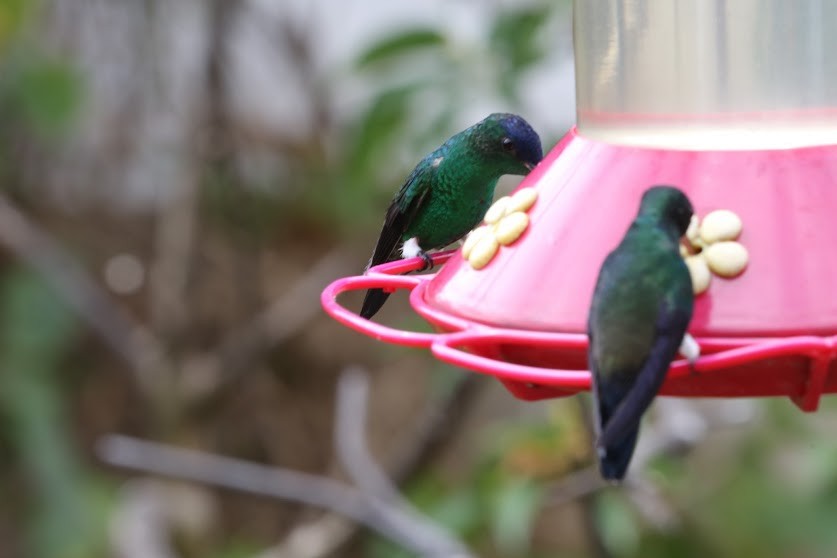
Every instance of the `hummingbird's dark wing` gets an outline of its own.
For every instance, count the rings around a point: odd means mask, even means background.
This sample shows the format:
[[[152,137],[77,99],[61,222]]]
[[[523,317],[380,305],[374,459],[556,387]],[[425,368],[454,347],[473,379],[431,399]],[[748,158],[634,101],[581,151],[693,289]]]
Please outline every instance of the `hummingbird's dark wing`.
[[[661,306],[656,325],[655,337],[649,354],[627,393],[615,408],[605,409],[600,408],[602,429],[597,444],[601,448],[610,448],[615,447],[628,438],[635,438],[642,416],[657,394],[676,355],[690,321],[690,314],[665,300]]]
[[[425,159],[413,171],[389,206],[381,232],[372,256],[365,269],[396,259],[403,236],[409,226],[422,206],[430,191],[436,168]],[[381,308],[389,295],[381,289],[368,289],[360,313],[362,317],[369,319]]]
[[[433,173],[432,168],[428,170],[417,167],[408,178],[388,208],[383,226],[376,246],[367,268],[396,259],[397,254],[403,235],[421,207],[430,189]]]

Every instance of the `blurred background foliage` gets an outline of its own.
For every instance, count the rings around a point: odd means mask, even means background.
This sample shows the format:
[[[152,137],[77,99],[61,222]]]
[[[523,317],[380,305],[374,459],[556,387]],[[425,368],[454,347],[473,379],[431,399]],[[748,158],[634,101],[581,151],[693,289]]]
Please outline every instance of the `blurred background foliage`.
[[[103,465],[94,450],[101,435],[119,432],[322,475],[341,477],[331,438],[336,377],[350,363],[368,368],[374,381],[368,429],[370,447],[418,508],[462,538],[479,556],[500,558],[710,556],[819,557],[837,553],[837,446],[830,442],[837,405],[828,399],[817,415],[802,415],[788,401],[667,402],[654,408],[629,486],[601,488],[592,467],[586,397],[537,404],[517,402],[494,382],[444,367],[424,353],[379,345],[331,322],[319,311],[318,292],[335,277],[359,273],[365,265],[388,201],[416,160],[451,134],[493,111],[518,111],[534,124],[549,149],[573,122],[570,6],[566,1],[497,2],[439,1],[408,7],[372,0],[345,3],[212,0],[109,2],[94,0],[5,0],[0,3],[0,187],[3,203],[66,251],[104,294],[106,303],[81,312],[57,285],[74,283],[78,270],[60,260],[49,274],[26,265],[50,255],[15,241],[16,221],[0,229],[0,556],[91,557],[410,556],[396,545],[360,530],[340,535],[329,552],[283,553],[291,535],[320,516],[304,507],[200,486],[128,475]],[[402,300],[393,300],[381,314],[387,323],[422,328]],[[90,328],[91,323],[112,324],[109,336]],[[418,435],[426,423],[433,436]]]

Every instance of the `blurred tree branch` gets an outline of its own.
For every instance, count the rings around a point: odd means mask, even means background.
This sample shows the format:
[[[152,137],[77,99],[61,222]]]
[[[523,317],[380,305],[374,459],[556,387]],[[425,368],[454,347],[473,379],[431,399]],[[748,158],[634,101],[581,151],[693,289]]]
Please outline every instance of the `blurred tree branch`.
[[[113,550],[117,558],[177,558],[177,554],[168,538],[169,531],[164,505],[151,482],[136,481],[122,486],[120,503],[114,513],[110,528],[110,537]]]
[[[481,390],[487,383],[485,378],[477,374],[467,373],[460,374],[450,392],[429,402],[419,417],[413,422],[414,426],[411,433],[403,438],[401,445],[396,449],[391,461],[392,477],[397,485],[401,485],[409,480],[436,458],[439,454],[458,433]]]
[[[237,381],[260,361],[271,348],[285,341],[305,328],[310,322],[321,314],[320,306],[316,302],[323,288],[350,265],[342,248],[336,248],[325,254],[287,289],[283,295],[270,302],[267,307],[246,323],[231,330],[213,350],[191,358],[197,366],[186,367],[199,377],[191,379],[187,373],[183,380],[187,387],[185,394],[197,411],[211,407],[230,385]]]
[[[38,271],[99,335],[136,373],[137,381],[148,390],[159,389],[162,384],[156,375],[161,365],[172,371],[173,365],[167,358],[163,348],[153,335],[123,312],[85,271],[52,239],[27,218],[4,197],[0,195],[0,242],[19,258]],[[345,264],[338,250],[327,254],[293,287],[247,326],[230,334],[214,353],[223,372],[213,392],[235,380],[271,347],[300,329],[319,312],[319,306],[312,304],[325,281],[334,276]],[[462,418],[480,383],[476,376],[466,376],[458,383],[449,396],[431,404],[419,420],[414,436],[408,436],[394,467],[396,479],[404,479],[408,477],[433,455],[455,431],[455,424]],[[345,419],[345,413],[360,413],[361,402],[364,414],[366,393],[361,393],[361,401],[354,399],[345,407],[340,423],[344,426],[358,421]],[[359,432],[352,433],[355,450],[342,453],[350,469],[356,474],[365,467],[353,461],[351,456],[362,455],[357,448]],[[327,518],[320,525],[337,523]],[[355,383],[352,398],[359,394]],[[348,437],[351,432],[344,432],[338,439]],[[347,535],[351,535],[355,529],[349,529]],[[390,488],[390,495],[398,493]]]
[[[110,348],[118,356],[133,370],[136,382],[143,393],[159,403],[168,400],[170,372],[172,365],[159,341],[145,328],[119,309],[93,279],[57,242],[30,220],[5,196],[0,193],[0,243],[19,259],[39,273],[43,278]]]
[[[450,539],[450,535],[425,519],[399,492],[396,487],[372,457],[366,444],[365,425],[367,421],[369,382],[367,373],[359,368],[350,366],[339,377],[335,421],[335,443],[338,459],[355,485],[364,493],[381,500],[402,511],[405,517],[409,517],[412,524],[409,528],[417,537],[424,541],[426,554],[430,556],[465,556],[469,554],[464,547]]]
[[[741,424],[750,418],[752,411],[752,402],[732,400],[720,404],[729,409],[724,412],[702,413],[697,410],[694,404],[681,399],[657,398],[654,410],[655,418],[644,425],[643,434],[632,461],[631,472],[623,484],[625,494],[632,503],[634,508],[648,524],[666,532],[683,523],[683,511],[676,508],[649,472],[649,462],[668,456],[680,456],[690,452],[703,442],[710,433]],[[570,474],[548,487],[544,507],[549,508],[594,498],[601,491],[610,488],[601,478],[597,463],[586,468]],[[596,547],[607,556],[611,555],[596,533]],[[598,529],[590,525],[589,529]]]
[[[437,455],[457,433],[482,386],[486,385],[484,378],[474,374],[462,374],[457,380],[450,392],[443,396],[429,401],[417,419],[411,422],[411,430],[399,438],[401,442],[388,462],[394,485],[400,486],[409,481]],[[321,558],[332,555],[357,535],[357,526],[334,514],[326,514],[316,519],[300,523],[276,546],[260,554],[257,558]]]
[[[343,372],[338,381],[338,392],[334,436],[337,456],[345,471],[356,485],[365,492],[403,507],[410,507],[400,496],[395,486],[373,460],[366,445],[364,429],[367,420],[366,413],[368,405],[369,382],[367,373],[357,367],[350,367]]]
[[[351,475],[358,483],[357,489],[328,478],[150,442],[117,435],[106,436],[98,445],[99,458],[112,465],[138,471],[205,483],[221,487],[284,500],[290,500],[331,510],[369,528],[422,556],[454,558],[471,556],[470,552],[458,541],[428,521],[405,502],[368,453],[363,433],[368,387],[366,377],[350,370],[342,376],[339,389],[335,426],[337,451]]]
[[[51,238],[5,198],[0,195],[0,242],[22,260],[37,270],[51,285],[85,320],[100,337],[135,371],[139,383],[149,391],[164,385],[157,374],[161,365],[170,371],[174,368],[161,345],[153,335],[123,312],[85,271]],[[248,325],[230,334],[211,355],[215,356],[223,372],[213,392],[238,378],[272,346],[299,330],[311,319],[319,314],[319,307],[309,302],[315,299],[323,284],[346,265],[341,252],[337,250],[327,254],[293,287]],[[479,377],[465,376],[447,398],[430,405],[418,422],[415,434],[407,438],[394,467],[396,478],[405,479],[422,466],[455,430],[454,426],[463,415],[479,385]],[[355,401],[349,408],[357,412],[359,403]],[[350,469],[356,472],[364,469],[356,464]],[[393,487],[390,494],[398,494]],[[343,420],[340,424],[355,422]]]

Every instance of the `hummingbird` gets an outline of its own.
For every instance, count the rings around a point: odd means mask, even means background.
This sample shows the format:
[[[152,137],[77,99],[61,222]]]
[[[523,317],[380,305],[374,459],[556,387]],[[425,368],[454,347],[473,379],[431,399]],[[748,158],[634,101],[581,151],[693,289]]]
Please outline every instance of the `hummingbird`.
[[[399,258],[420,257],[425,261],[421,271],[433,268],[433,262],[427,251],[444,247],[462,238],[481,221],[492,202],[496,185],[500,177],[507,174],[525,175],[543,159],[542,145],[538,135],[526,120],[515,114],[495,113],[453,136],[419,162],[390,203],[376,246],[366,269]],[[362,317],[369,319],[381,308],[389,295],[381,289],[368,289],[360,313]]]
[[[686,331],[692,316],[694,299],[689,271],[679,252],[679,239],[686,231],[693,213],[692,204],[683,192],[672,186],[656,185],[644,192],[637,215],[618,246],[607,256],[600,270],[593,296],[588,321],[588,360],[593,379],[593,395],[596,412],[597,451],[601,473],[604,479],[615,482],[624,477],[636,445],[641,418],[657,393],[678,350],[692,365],[699,355],[699,346]]]

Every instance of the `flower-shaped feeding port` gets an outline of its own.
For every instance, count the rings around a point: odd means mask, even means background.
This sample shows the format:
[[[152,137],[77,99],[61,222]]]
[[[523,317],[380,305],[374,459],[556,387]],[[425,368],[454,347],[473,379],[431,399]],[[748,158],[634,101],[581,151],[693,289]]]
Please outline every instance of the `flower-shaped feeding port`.
[[[537,189],[529,187],[518,189],[512,196],[504,196],[497,200],[487,211],[484,220],[484,224],[470,232],[464,242],[461,251],[462,255],[474,269],[482,269],[492,260],[501,246],[508,246],[517,241],[530,224],[527,212],[537,200]]]
[[[704,241],[700,254],[725,242],[739,242],[750,255],[745,269],[730,280],[718,280],[697,299],[689,331],[702,347],[693,375],[684,359],[675,361],[661,390],[662,395],[730,397],[747,396],[788,396],[805,411],[815,411],[822,393],[837,393],[837,298],[832,295],[837,278],[837,257],[832,257],[832,238],[837,237],[837,187],[837,145],[776,151],[691,151],[625,147],[586,139],[572,131],[523,182],[520,189],[536,188],[537,200],[528,211],[529,228],[509,249],[500,249],[487,266],[477,270],[457,250],[433,255],[440,271],[425,275],[402,275],[423,267],[420,258],[389,263],[371,269],[367,275],[337,280],[323,291],[322,302],[327,312],[340,322],[380,341],[428,349],[440,360],[498,378],[516,397],[531,400],[570,395],[588,388],[586,320],[595,280],[605,256],[618,242],[633,217],[638,199],[650,183],[677,184],[690,198],[704,223],[715,208],[729,208],[744,224],[736,240]],[[371,288],[408,291],[411,307],[437,330],[434,334],[402,331],[364,319],[338,303],[340,293]],[[632,169],[630,179],[611,170],[620,166]],[[789,195],[789,187],[806,183],[806,188]]]
[[[722,209],[710,212],[703,220],[694,214],[686,235],[687,244],[681,244],[680,250],[691,275],[694,294],[699,295],[707,291],[711,282],[712,274],[726,278],[733,278],[743,273],[747,265],[749,256],[745,246],[737,241],[743,229],[741,218],[733,211]]]

